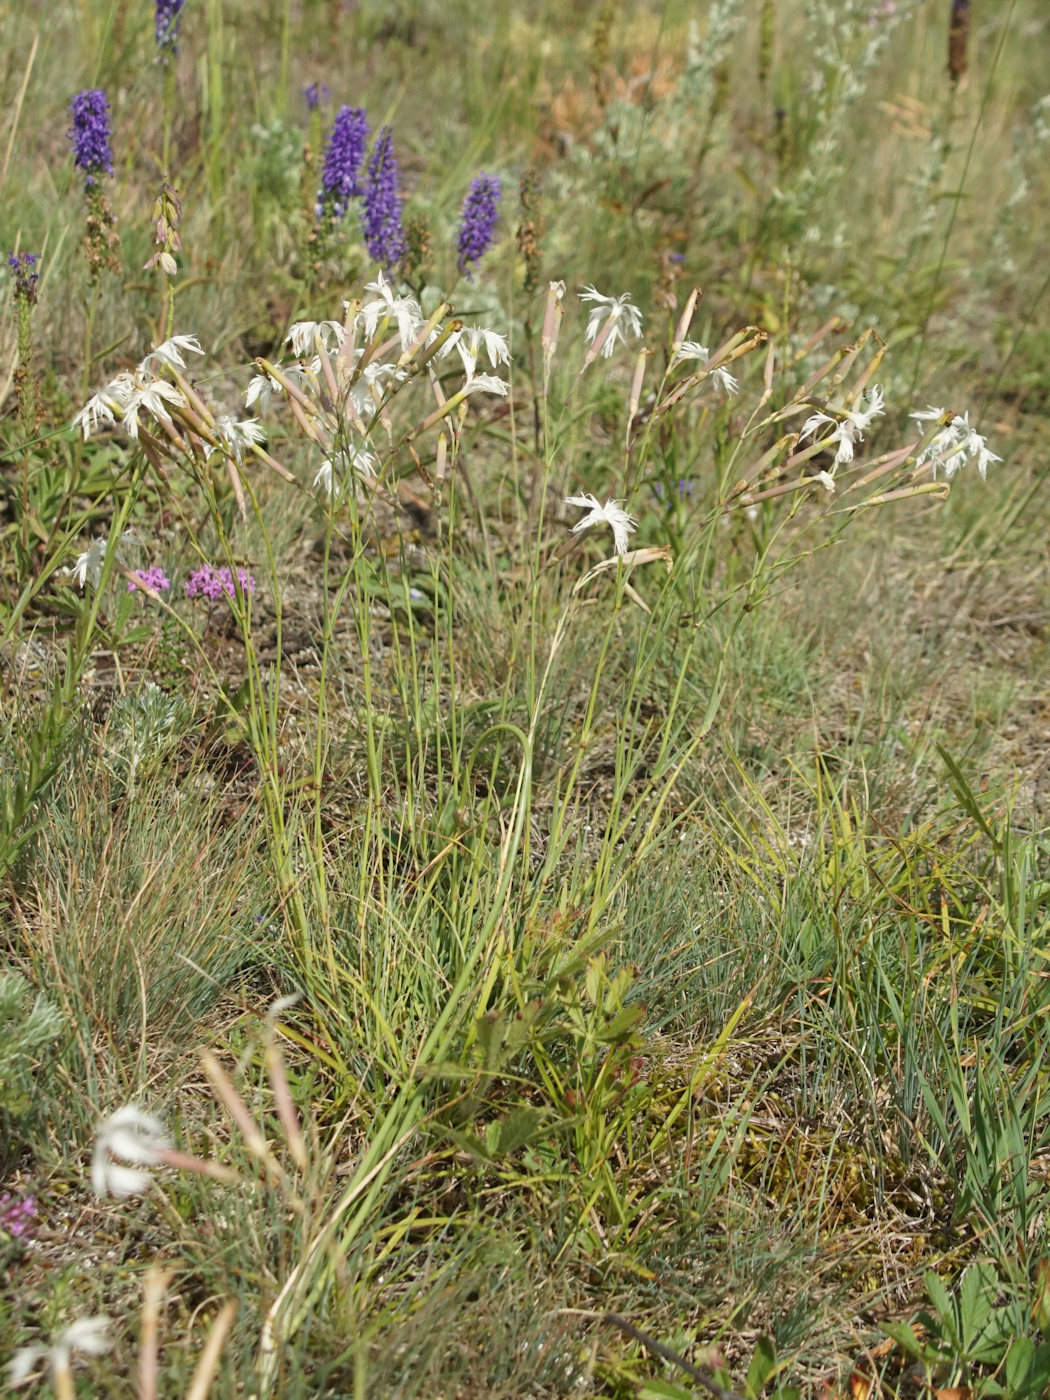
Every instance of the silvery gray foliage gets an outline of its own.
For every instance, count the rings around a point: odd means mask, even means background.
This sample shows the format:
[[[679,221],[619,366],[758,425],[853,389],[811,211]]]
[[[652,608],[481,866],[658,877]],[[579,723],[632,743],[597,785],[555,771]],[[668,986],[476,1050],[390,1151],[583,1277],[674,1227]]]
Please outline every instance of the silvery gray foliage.
[[[180,696],[167,694],[153,682],[149,682],[139,694],[123,696],[114,702],[109,717],[105,754],[112,776],[120,783],[132,788],[142,769],[162,758],[177,743],[190,719],[188,707]]]
[[[0,1114],[17,1119],[25,1116],[33,1102],[33,1084],[36,1065],[41,1053],[57,1039],[61,1032],[63,1023],[60,1011],[41,994],[36,995],[27,1016],[26,1004],[32,990],[27,980],[18,973],[0,973]]]

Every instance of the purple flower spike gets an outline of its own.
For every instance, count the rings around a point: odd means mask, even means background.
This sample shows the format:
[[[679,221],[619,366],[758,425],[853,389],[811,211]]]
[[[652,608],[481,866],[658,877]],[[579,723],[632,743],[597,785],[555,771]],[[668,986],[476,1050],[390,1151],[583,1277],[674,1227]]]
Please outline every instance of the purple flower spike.
[[[482,173],[472,181],[462,207],[458,243],[458,270],[471,281],[470,264],[476,264],[488,249],[492,240],[501,198],[501,182],[499,178]]]
[[[163,53],[177,54],[181,16],[184,0],[155,0],[155,35],[158,48]]]
[[[72,122],[68,135],[72,144],[75,166],[84,171],[85,186],[90,187],[100,183],[101,175],[114,173],[111,147],[110,108],[104,91],[97,89],[85,89],[75,96],[69,106]]]
[[[335,119],[328,144],[316,210],[317,217],[321,218],[327,213],[335,221],[341,219],[346,212],[350,199],[361,195],[362,189],[358,178],[370,130],[365,109],[342,106]]]
[[[392,145],[391,127],[383,127],[377,136],[369,163],[363,196],[362,227],[365,242],[371,258],[389,272],[405,254],[407,246],[402,224],[402,202],[398,190],[398,168]]]
[[[40,258],[38,254],[24,252],[19,254],[13,254],[7,259],[7,264],[13,274],[16,298],[23,299],[34,303],[36,299],[36,290],[39,277],[35,267]]]
[[[328,101],[331,94],[328,87],[315,82],[304,87],[302,91],[308,110],[312,111]],[[356,164],[360,165],[360,155]]]

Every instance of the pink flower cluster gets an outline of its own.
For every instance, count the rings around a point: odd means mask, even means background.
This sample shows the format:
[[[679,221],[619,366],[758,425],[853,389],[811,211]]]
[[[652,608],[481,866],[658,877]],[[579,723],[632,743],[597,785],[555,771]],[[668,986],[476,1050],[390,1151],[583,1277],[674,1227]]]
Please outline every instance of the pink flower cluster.
[[[160,567],[152,567],[148,569],[134,571],[143,584],[159,592],[170,588],[170,580]],[[136,591],[138,585],[133,581],[129,580],[127,586],[129,592]]]
[[[236,587],[231,569],[225,566],[217,569],[211,565],[203,565],[192,573],[186,582],[186,592],[189,597],[202,596],[214,601],[218,599],[224,594],[232,598],[236,595]],[[253,596],[257,587],[254,577],[245,569],[238,567],[236,571],[237,580],[242,591]]]
[[[33,1195],[13,1196],[6,1191],[0,1198],[0,1236],[5,1234],[16,1239],[26,1235],[30,1232],[32,1218],[36,1215],[36,1199]]]

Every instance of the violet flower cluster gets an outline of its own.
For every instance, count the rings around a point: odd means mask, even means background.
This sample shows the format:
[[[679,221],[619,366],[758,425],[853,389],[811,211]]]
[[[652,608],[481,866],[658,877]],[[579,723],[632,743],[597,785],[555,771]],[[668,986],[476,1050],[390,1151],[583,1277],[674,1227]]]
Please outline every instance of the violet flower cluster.
[[[407,246],[402,223],[402,201],[398,191],[398,165],[393,149],[391,127],[381,128],[369,160],[362,204],[361,219],[363,236],[370,255],[380,266],[389,271],[404,257]]]
[[[340,220],[345,213],[351,199],[360,196],[362,192],[359,175],[370,131],[365,109],[342,106],[335,118],[328,144],[316,208],[317,219],[327,217],[334,221]],[[310,89],[306,89],[308,105]]]
[[[155,566],[147,569],[134,571],[143,584],[159,592],[168,590],[171,585],[170,579],[160,567]],[[138,586],[136,582],[128,579],[127,588],[128,592],[136,591]]]
[[[458,270],[471,281],[470,264],[476,265],[490,246],[498,216],[501,193],[501,180],[497,177],[481,173],[471,182],[462,207],[458,240]]]
[[[236,589],[233,573],[229,567],[216,568],[211,565],[203,565],[194,571],[187,580],[185,586],[188,597],[205,597],[213,601],[217,600],[225,594],[231,598],[235,597]],[[237,567],[236,577],[242,591],[253,596],[256,589],[256,582],[253,576],[243,568]]]
[[[331,95],[328,87],[315,82],[303,87],[302,91],[308,110],[312,111],[328,101]]]
[[[16,299],[33,304],[36,300],[36,290],[39,277],[36,267],[39,258],[39,254],[23,252],[18,254],[11,254],[6,263],[13,274]]]
[[[85,89],[76,95],[69,104],[72,123],[67,134],[72,144],[75,166],[84,172],[84,181],[86,190],[99,183],[102,175],[113,173],[111,142],[110,109],[105,93],[100,89]]]
[[[36,1199],[33,1195],[15,1196],[5,1191],[0,1198],[0,1236],[6,1235],[16,1240],[28,1235],[31,1230],[31,1223],[36,1213]]]
[[[158,48],[162,54],[166,53],[177,54],[181,16],[184,0],[155,0],[155,35]]]

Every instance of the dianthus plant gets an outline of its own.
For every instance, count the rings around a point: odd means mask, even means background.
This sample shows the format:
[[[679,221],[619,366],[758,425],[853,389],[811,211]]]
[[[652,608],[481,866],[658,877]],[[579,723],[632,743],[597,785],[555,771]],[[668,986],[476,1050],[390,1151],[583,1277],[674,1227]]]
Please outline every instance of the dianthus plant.
[[[441,422],[455,434],[468,398],[507,394],[507,382],[493,371],[510,362],[506,342],[498,332],[449,319],[449,306],[443,303],[428,319],[414,297],[397,295],[381,271],[366,288],[367,300],[345,302],[343,319],[294,323],[287,337],[293,357],[289,362],[256,361],[260,371],[247,391],[247,407],[265,409],[276,395],[285,400],[299,430],[316,447],[316,468],[310,484],[318,495],[333,502],[351,495],[388,495],[386,478],[420,470],[421,460],[414,444]],[[435,368],[455,354],[463,380],[450,395]],[[414,417],[394,412],[413,401],[406,393],[413,385],[426,386],[432,405],[414,409]],[[443,475],[447,437],[443,434],[435,449],[438,479]]]

